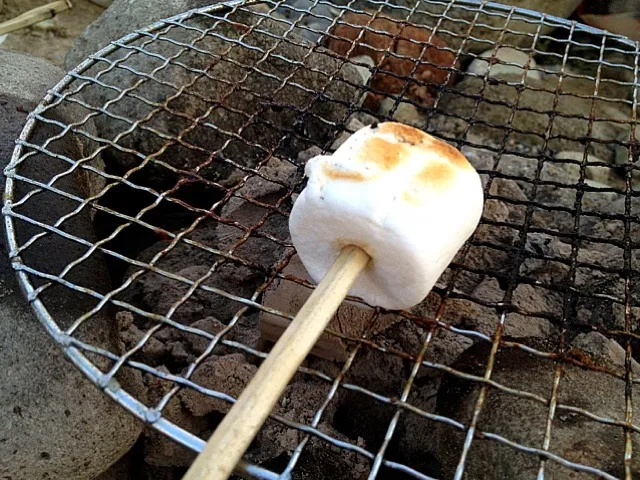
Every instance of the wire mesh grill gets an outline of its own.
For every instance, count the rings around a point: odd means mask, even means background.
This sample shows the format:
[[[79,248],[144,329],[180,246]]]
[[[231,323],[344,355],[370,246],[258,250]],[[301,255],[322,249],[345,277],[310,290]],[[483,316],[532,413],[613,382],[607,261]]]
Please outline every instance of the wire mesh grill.
[[[90,57],[62,80],[30,116],[8,168],[4,211],[10,254],[24,292],[46,329],[91,381],[154,429],[145,435],[149,453],[165,440],[197,453],[271,347],[260,335],[260,317],[293,319],[294,309],[267,305],[266,295],[285,282],[301,296],[314,286],[301,275],[287,273],[296,255],[286,229],[289,208],[303,185],[304,160],[330,150],[359,124],[395,119],[413,124],[461,148],[483,177],[486,201],[482,224],[422,304],[407,312],[387,312],[350,298],[361,326],[355,331],[343,317],[327,333],[343,351],[341,359],[308,358],[252,446],[237,474],[262,478],[463,478],[631,478],[636,469],[638,424],[633,413],[639,296],[635,263],[639,232],[636,201],[638,43],[566,21],[488,2],[313,2],[289,4],[269,0],[220,4],[176,16],[129,35]],[[401,50],[398,30],[371,21],[347,42],[348,58],[328,48],[351,13],[383,14],[428,33]],[[466,67],[482,51],[512,46],[536,59],[509,76],[490,75],[502,63],[491,56],[487,73],[472,74]],[[372,34],[385,39],[369,51],[378,61],[373,67],[353,58],[359,43]],[[576,340],[596,331],[611,340],[598,353]],[[180,467],[191,459],[181,451],[172,457]],[[361,78],[355,66],[366,67],[370,75]],[[371,98],[382,105],[368,108]]]

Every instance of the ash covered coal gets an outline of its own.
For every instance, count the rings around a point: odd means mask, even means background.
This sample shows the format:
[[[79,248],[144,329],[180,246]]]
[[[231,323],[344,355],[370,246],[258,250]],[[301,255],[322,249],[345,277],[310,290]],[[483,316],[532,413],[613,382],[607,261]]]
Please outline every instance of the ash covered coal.
[[[494,139],[476,134],[462,152],[481,173],[487,196],[481,224],[465,249],[461,250],[429,296],[406,315],[385,312],[368,331],[362,327],[354,336],[366,335],[371,344],[361,346],[342,382],[354,388],[339,388],[316,427],[332,437],[375,452],[380,447],[397,407],[373,395],[397,399],[413,369],[416,357],[426,345],[423,365],[418,369],[408,401],[423,412],[438,412],[438,400],[450,389],[444,367],[458,364],[483,338],[490,340],[499,326],[507,291],[511,297],[504,321],[503,338],[537,348],[556,349],[561,330],[580,348],[607,361],[619,361],[620,350],[606,338],[585,335],[585,329],[594,326],[624,328],[624,305],[598,294],[624,298],[624,284],[621,279],[620,221],[613,217],[625,210],[624,195],[581,181],[580,159],[574,155],[536,156],[534,147],[523,145],[517,153],[497,155]],[[289,241],[286,215],[296,193],[280,206],[281,213],[256,204],[255,200],[272,205],[302,183],[301,170],[275,158],[265,166],[264,176],[276,182],[253,177],[221,211],[221,216],[248,227],[267,217],[262,228],[280,242],[253,235],[235,253],[251,262],[256,268],[232,264],[204,281],[202,285],[219,286],[228,292],[248,299],[268,277],[269,269],[293,252],[283,246]],[[261,336],[258,312],[247,310],[222,338],[246,346],[249,351],[221,342],[194,373],[194,381],[204,387],[236,396],[253,374],[259,361],[250,349],[267,352],[271,343]],[[451,466],[442,448],[442,442],[457,442],[457,437],[433,434],[435,423],[425,417],[402,413],[387,457],[433,476]],[[167,326],[156,333],[136,355],[140,360],[179,375],[206,350],[212,339]],[[198,290],[174,312],[173,320],[214,336],[226,329],[243,303]],[[298,478],[323,478],[314,454],[319,457],[336,478],[367,478],[370,460],[312,436],[299,463]],[[277,413],[291,421],[308,425],[327,395],[330,383],[313,376],[297,374],[278,407]],[[271,468],[284,468],[304,434],[272,420],[266,424],[249,453],[252,460]],[[133,304],[163,315],[187,292],[190,286],[148,271],[129,288],[135,293],[126,298]],[[175,419],[206,436],[228,408],[226,401],[184,389],[175,399]],[[219,256],[183,243],[158,263],[193,280],[202,278]],[[246,234],[245,230],[211,220],[192,232],[189,237],[213,249],[227,251]],[[311,355],[304,365],[335,380],[356,343],[343,341],[340,362]],[[184,462],[156,437],[149,437],[147,454],[154,468],[180,467]],[[136,317],[121,329],[121,341],[129,350],[140,340],[152,322]],[[337,148],[351,132],[375,121],[374,117],[354,114],[329,150]],[[298,153],[300,164],[323,151],[316,147]],[[568,283],[579,291],[573,303],[565,302]],[[139,258],[145,262],[167,242],[156,245]],[[467,404],[460,403],[447,415],[463,415]],[[580,214],[576,223],[576,199],[580,200]],[[514,371],[513,382],[527,379]],[[170,459],[162,465],[157,459],[161,454]],[[566,442],[574,442],[574,433],[568,432]],[[602,213],[612,215],[611,219],[601,218]],[[586,185],[578,197],[579,184]]]
[[[601,418],[624,421],[625,415],[624,381],[609,374],[564,364],[558,392],[558,405],[580,409],[571,411],[559,406],[555,413],[549,452],[571,462],[601,470],[617,478],[624,476],[623,458],[624,448],[624,433],[622,429],[585,416],[582,412],[588,412]],[[541,402],[491,387],[489,387],[477,427],[479,431],[492,433],[522,447],[541,448],[550,408]],[[492,439],[475,437],[465,467],[467,478],[480,479],[536,477],[540,466],[540,457]],[[553,361],[530,354],[514,347],[498,350],[491,379],[501,385],[548,399],[551,395],[555,369]],[[447,373],[438,394],[436,413],[468,426],[473,415],[481,383]],[[436,421],[434,431],[438,459],[442,462],[442,474],[445,478],[453,476],[461,454],[466,432]],[[491,344],[477,344],[465,352],[453,366],[457,371],[483,377]],[[565,467],[553,460],[546,462],[545,474],[557,478],[591,478],[590,474]],[[612,367],[608,350],[603,348],[594,353],[583,352],[581,358],[588,362],[604,362],[608,367]],[[635,459],[631,468],[637,469]]]

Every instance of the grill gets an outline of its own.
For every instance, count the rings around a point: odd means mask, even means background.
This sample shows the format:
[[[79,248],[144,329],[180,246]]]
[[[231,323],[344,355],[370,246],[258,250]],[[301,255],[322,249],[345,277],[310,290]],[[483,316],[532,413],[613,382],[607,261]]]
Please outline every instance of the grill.
[[[352,299],[328,331],[322,348],[306,361],[235,472],[246,478],[529,478],[633,478],[640,428],[634,414],[639,293],[635,263],[640,233],[635,186],[638,144],[635,138],[639,45],[624,38],[547,15],[487,2],[276,2],[258,2],[230,2],[190,11],[136,31],[89,57],[55,86],[29,116],[7,169],[4,212],[10,257],[25,295],[45,329],[90,381],[149,426],[145,448],[150,451],[164,441],[187,448],[175,455],[177,467],[187,467],[270,349],[265,326],[294,319],[293,304],[267,302],[285,282],[296,295],[308,296],[314,285],[292,267],[296,255],[285,230],[289,208],[303,185],[304,160],[331,149],[359,123],[397,119],[412,124],[460,148],[484,178],[486,205],[481,225],[422,304],[408,312],[387,312]],[[401,54],[398,36],[369,21],[348,44],[348,57],[319,46],[338,39],[335,28],[353,13],[387,15],[416,28],[429,27],[426,38],[405,40],[414,55]],[[500,47],[513,47],[530,58],[511,75],[491,75],[492,70],[506,65],[494,56]],[[374,66],[354,58],[357,42],[373,33],[393,47],[373,48]],[[467,66],[486,50],[488,71],[469,73]],[[418,75],[424,65],[437,69],[439,81]],[[347,315],[358,316],[358,328],[351,328]],[[411,68],[388,68],[403,59]],[[382,106],[371,110],[369,101],[377,97]]]

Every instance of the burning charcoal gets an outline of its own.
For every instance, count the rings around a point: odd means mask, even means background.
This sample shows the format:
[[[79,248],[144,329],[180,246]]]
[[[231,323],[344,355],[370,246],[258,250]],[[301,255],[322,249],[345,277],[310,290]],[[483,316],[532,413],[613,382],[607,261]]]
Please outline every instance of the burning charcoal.
[[[195,383],[205,388],[229,395],[236,399],[256,372],[257,368],[247,362],[243,354],[237,353],[217,357],[211,356],[196,368],[191,378]],[[227,413],[232,405],[224,400],[218,399],[190,389],[182,389],[179,395],[182,401],[192,414],[199,418],[214,412]]]
[[[525,67],[527,68],[526,77],[538,80],[542,78],[541,72],[537,68],[536,61],[525,52],[509,47],[500,47],[495,52],[493,48],[481,53],[478,57],[473,60],[467,69],[467,72],[480,76],[499,77],[504,75],[509,76],[518,76],[522,77],[525,73]]]
[[[625,382],[608,374],[584,369],[565,363],[558,391],[558,406],[552,428],[549,452],[576,463],[600,469],[617,478],[624,476],[623,470],[624,434],[622,428],[602,423],[577,413],[563,409],[561,405],[575,407],[599,416],[625,422]],[[499,435],[514,443],[532,448],[542,448],[549,409],[548,405],[489,387],[479,420],[478,430]],[[465,467],[466,476],[477,480],[503,478],[536,478],[540,464],[538,455],[518,451],[515,447],[492,440],[475,437]],[[501,348],[497,353],[491,380],[507,387],[532,393],[546,399],[550,399],[554,377],[554,362],[515,348]],[[469,426],[482,384],[446,373],[438,393],[436,413]],[[459,460],[466,432],[437,421],[435,431],[438,459],[442,464],[441,478],[452,478]],[[488,342],[477,344],[466,351],[453,366],[456,370],[483,377],[491,347]],[[580,474],[553,461],[546,461],[545,474],[554,478],[587,478],[585,474]],[[631,467],[634,471],[640,468],[640,461],[634,459]],[[588,362],[590,357],[586,354],[579,358]],[[636,438],[633,442],[634,450],[639,446]]]
[[[371,57],[380,71],[374,75],[371,84],[372,89],[396,96],[403,92],[407,79],[411,77],[421,84],[412,82],[407,89],[408,94],[423,106],[431,106],[435,99],[435,90],[440,84],[452,82],[453,78],[446,69],[452,67],[458,67],[453,53],[444,49],[448,46],[439,36],[433,35],[430,29],[403,24],[390,17],[379,15],[374,19],[370,13],[361,14],[349,12],[340,18],[330,33],[338,38],[327,38],[326,47],[343,56],[358,56],[365,55]],[[363,105],[375,112],[379,110],[382,95],[370,93]],[[351,47],[363,29],[368,26],[355,48]],[[384,56],[386,51],[392,51],[395,55]],[[383,72],[389,72],[404,78],[389,75]],[[372,33],[373,29],[385,33]],[[430,45],[424,49],[425,44]]]
[[[326,478],[345,479],[365,479],[369,471],[369,461],[355,453],[347,451],[331,445],[324,440],[311,435],[292,478],[322,479]],[[307,379],[289,385],[281,396],[274,413],[291,421],[306,425],[310,425],[317,411],[326,399],[330,385]],[[268,467],[270,462],[282,457],[295,449],[305,436],[303,432],[293,429],[274,420],[268,420],[258,434],[254,443],[247,453],[247,458]],[[338,391],[335,398],[327,405],[317,428],[323,433],[339,441],[355,443],[331,426],[335,413],[340,391]]]

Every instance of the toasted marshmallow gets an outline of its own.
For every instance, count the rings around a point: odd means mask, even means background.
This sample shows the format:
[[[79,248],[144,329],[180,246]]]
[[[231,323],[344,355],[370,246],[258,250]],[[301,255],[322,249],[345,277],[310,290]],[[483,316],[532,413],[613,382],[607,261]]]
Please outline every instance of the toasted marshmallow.
[[[309,180],[292,208],[289,225],[292,241],[305,268],[315,283],[319,283],[345,246],[355,245],[367,252],[371,260],[365,271],[361,273],[349,293],[372,305],[394,310],[406,309],[422,302],[454,257],[478,226],[482,213],[484,200],[481,179],[473,167],[457,149],[415,128],[394,121],[365,127],[357,131],[331,155],[319,155],[308,161],[304,171]]]

